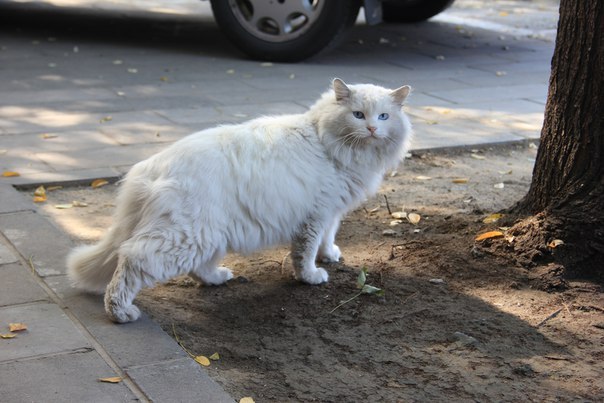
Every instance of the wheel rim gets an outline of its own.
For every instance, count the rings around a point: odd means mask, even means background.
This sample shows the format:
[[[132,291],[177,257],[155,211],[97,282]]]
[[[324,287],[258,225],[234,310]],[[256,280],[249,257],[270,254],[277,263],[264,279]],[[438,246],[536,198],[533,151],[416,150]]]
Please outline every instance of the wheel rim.
[[[323,8],[325,0],[229,0],[229,4],[234,15],[242,27],[253,36],[266,41],[275,43],[288,41],[296,38],[308,31],[317,20]]]

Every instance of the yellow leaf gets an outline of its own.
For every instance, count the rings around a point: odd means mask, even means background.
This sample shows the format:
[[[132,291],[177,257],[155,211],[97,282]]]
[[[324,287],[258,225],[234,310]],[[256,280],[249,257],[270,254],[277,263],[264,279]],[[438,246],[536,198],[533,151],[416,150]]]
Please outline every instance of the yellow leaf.
[[[220,356],[218,352],[216,352],[210,356],[209,357],[210,360],[215,361],[219,360],[220,358]]]
[[[394,212],[390,215],[394,218],[397,219],[403,219],[407,218],[407,213],[402,211],[398,212]]]
[[[4,171],[2,174],[3,177],[17,177],[21,175],[17,172],[11,171]]]
[[[44,186],[40,186],[34,190],[34,196],[46,197],[46,190]]]
[[[495,213],[493,214],[492,214],[483,219],[483,223],[487,224],[496,222],[504,216],[503,214],[499,213]]]
[[[464,184],[468,182],[470,180],[467,178],[456,178],[452,180],[452,183],[459,184]]]
[[[254,398],[248,397],[244,397],[240,399],[239,403],[254,403],[256,402],[252,399]]]
[[[193,358],[196,362],[203,366],[210,366],[210,361],[207,357],[203,356],[197,356]]]
[[[9,323],[9,331],[14,332],[22,331],[27,330],[27,325],[26,325],[22,323]]]
[[[0,338],[3,339],[8,339],[15,338],[16,336],[16,334],[12,333],[8,333],[10,334],[0,334]]]
[[[75,206],[72,204],[59,204],[54,206],[57,209],[69,209]]]
[[[415,213],[411,213],[407,215],[407,219],[411,224],[415,224],[414,225],[419,223],[421,219],[421,215]]]
[[[47,200],[46,190],[43,186],[39,186],[39,187],[35,189],[34,194],[33,200],[35,203],[39,203],[44,202]]]
[[[509,13],[505,11],[501,11],[499,14],[500,16],[505,17],[509,15]]]
[[[564,245],[564,241],[563,241],[559,239],[555,239],[549,243],[548,246],[549,247],[553,249],[561,245]]]
[[[115,377],[111,377],[99,378],[100,383],[101,382],[110,383],[120,383],[123,379],[124,378],[117,376],[113,376]]]
[[[502,237],[504,236],[503,232],[499,231],[489,231],[491,232],[484,233],[480,235],[478,235],[475,239],[475,241],[480,241],[493,238],[497,238]]]
[[[108,184],[108,181],[104,179],[96,179],[91,183],[91,187],[94,188],[98,188],[104,186]]]
[[[161,78],[160,76],[160,81],[165,82],[169,81],[168,80],[168,77],[166,76],[162,76]]]
[[[58,136],[54,134],[45,133],[40,137],[43,139],[48,139],[57,138]]]
[[[113,118],[110,116],[106,116],[102,118],[99,121],[100,124],[105,123],[111,121],[112,121]]]

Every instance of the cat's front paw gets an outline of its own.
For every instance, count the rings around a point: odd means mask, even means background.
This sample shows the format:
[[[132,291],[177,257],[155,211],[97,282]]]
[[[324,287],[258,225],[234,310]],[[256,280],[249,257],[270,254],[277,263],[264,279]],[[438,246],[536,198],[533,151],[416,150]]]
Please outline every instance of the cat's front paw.
[[[308,284],[315,285],[327,282],[329,278],[329,276],[326,270],[320,267],[315,267],[303,271],[297,274],[296,278],[300,281],[304,282]]]
[[[328,247],[321,250],[319,254],[319,260],[324,263],[333,263],[338,262],[341,258],[341,253],[340,248],[335,244],[333,244]]]

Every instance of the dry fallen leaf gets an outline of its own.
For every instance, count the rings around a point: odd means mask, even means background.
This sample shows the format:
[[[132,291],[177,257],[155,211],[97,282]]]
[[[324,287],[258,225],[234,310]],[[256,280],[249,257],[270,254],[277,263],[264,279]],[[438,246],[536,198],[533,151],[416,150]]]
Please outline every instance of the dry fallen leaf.
[[[431,180],[432,178],[428,176],[427,176],[419,175],[421,176],[417,176],[413,179],[420,180]]]
[[[38,203],[45,202],[47,199],[46,190],[44,186],[39,186],[39,187],[35,189],[34,194],[33,201],[34,203]]]
[[[46,196],[46,190],[44,186],[40,186],[36,188],[34,192],[34,196]]]
[[[559,239],[555,239],[549,243],[548,246],[549,247],[553,249],[561,245],[564,245],[564,241],[563,241]]]
[[[110,383],[120,383],[123,379],[124,378],[117,376],[113,376],[115,377],[111,377],[99,378],[100,383],[101,382]]]
[[[485,156],[474,153],[473,152],[470,156],[475,159],[480,160],[485,160],[486,158]]]
[[[493,213],[495,214],[490,214],[490,215],[483,219],[483,223],[487,224],[496,222],[504,216],[503,214],[499,213]]]
[[[12,332],[17,332],[27,330],[27,325],[26,325],[22,323],[9,323],[9,331]]]
[[[96,189],[97,188],[104,186],[108,184],[108,181],[104,179],[96,179],[91,183],[91,187]]]
[[[201,355],[199,356],[194,357],[194,360],[198,363],[203,366],[210,366],[210,360],[206,357]]]
[[[8,333],[10,334],[0,334],[0,338],[3,339],[11,339],[16,337],[16,334],[12,333]]]
[[[480,235],[478,235],[475,239],[475,241],[480,241],[488,239],[495,238],[503,237],[504,235],[504,233],[500,231],[489,231],[491,232],[484,233]]]
[[[468,182],[470,180],[467,178],[456,178],[452,180],[452,183],[459,184],[464,184]]]
[[[254,398],[248,397],[244,397],[240,399],[239,403],[254,403],[256,402],[252,399]]]
[[[396,220],[392,220],[389,225],[392,226],[396,226],[402,224],[403,222],[404,221],[398,219]]]
[[[100,124],[105,123],[111,121],[112,121],[113,118],[110,116],[106,116],[102,118],[99,121]]]
[[[58,136],[58,135],[46,133],[45,133],[43,134],[42,134],[41,138],[44,139],[48,139],[57,138]]]
[[[46,188],[46,191],[49,192],[61,189],[63,188],[63,186],[59,186],[59,185],[57,186],[50,186]]]
[[[17,177],[21,175],[17,172],[13,171],[4,171],[2,174],[3,177]]]
[[[413,213],[409,213],[406,218],[409,222],[414,225],[419,223],[421,219],[421,217],[419,214]]]
[[[220,358],[220,356],[218,352],[216,352],[210,356],[209,357],[210,360],[215,361],[219,360]]]
[[[399,211],[401,212],[394,212],[390,215],[394,218],[397,219],[403,219],[407,218],[407,213],[403,211]]]
[[[69,209],[75,206],[72,205],[74,204],[69,203],[71,204],[58,204],[54,206],[57,209]]]
[[[72,207],[88,207],[88,205],[87,203],[74,200],[71,204],[74,206]]]

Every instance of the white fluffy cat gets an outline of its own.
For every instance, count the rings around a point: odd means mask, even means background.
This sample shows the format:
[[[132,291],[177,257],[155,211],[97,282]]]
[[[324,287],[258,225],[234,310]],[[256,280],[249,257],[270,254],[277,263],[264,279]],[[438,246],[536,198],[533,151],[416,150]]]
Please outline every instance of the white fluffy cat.
[[[68,257],[68,273],[75,286],[94,292],[105,292],[105,309],[112,320],[121,323],[136,320],[141,314],[132,301],[140,290],[178,275],[187,274],[205,284],[221,284],[234,277],[230,269],[218,265],[227,252],[247,253],[278,244],[291,243],[291,254],[296,278],[311,285],[328,281],[328,273],[314,261],[335,262],[340,259],[340,251],[334,240],[342,215],[376,192],[386,170],[396,167],[406,151],[411,134],[411,126],[401,107],[410,91],[408,85],[392,90],[368,84],[348,85],[336,78],[332,87],[304,114],[260,118],[238,125],[221,126],[195,133],[175,143],[163,151],[135,165],[126,176],[120,189],[113,224],[99,243],[75,248]]]

